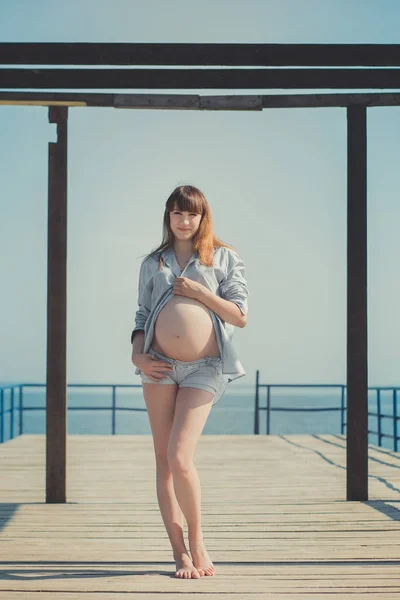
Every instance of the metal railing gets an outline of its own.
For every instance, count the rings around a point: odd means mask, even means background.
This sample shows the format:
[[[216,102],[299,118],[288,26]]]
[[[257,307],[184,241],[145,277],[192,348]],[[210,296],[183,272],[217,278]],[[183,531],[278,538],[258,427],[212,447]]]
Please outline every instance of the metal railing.
[[[283,412],[287,411],[294,412],[311,412],[340,411],[340,428],[341,434],[344,434],[346,425],[345,418],[347,409],[346,400],[346,386],[342,384],[263,384],[259,383],[259,369],[256,373],[255,405],[254,416],[254,434],[260,434],[260,410],[266,411],[266,434],[270,434],[271,428],[271,412],[276,411]],[[400,387],[394,386],[372,386],[367,388],[369,392],[376,392],[377,412],[368,411],[368,416],[372,416],[377,417],[377,431],[368,429],[368,434],[376,435],[378,439],[378,445],[382,447],[382,442],[383,438],[388,438],[393,440],[393,451],[398,451],[400,437],[398,430],[398,422],[400,419],[398,407],[399,393]],[[327,388],[340,390],[340,403],[338,406],[326,407],[273,407],[271,404],[271,390],[274,388],[319,388],[325,389]],[[382,413],[381,400],[381,392],[388,391],[392,393],[392,414],[386,414]],[[382,432],[382,419],[391,419],[393,434]],[[260,406],[260,388],[266,388],[266,406]]]
[[[271,415],[272,411],[289,412],[303,411],[314,412],[320,412],[335,411],[340,412],[340,431],[344,435],[346,424],[345,419],[347,407],[346,402],[346,386],[341,384],[260,384],[259,379],[259,372],[257,369],[256,374],[254,421],[254,434],[260,434],[260,411],[266,411],[266,434],[270,434],[271,428]],[[382,439],[388,438],[393,440],[393,450],[398,451],[400,438],[398,430],[398,423],[400,419],[398,405],[400,387],[393,387],[375,386],[367,389],[376,393],[377,412],[368,411],[368,416],[373,416],[377,418],[377,431],[368,430],[368,434],[376,435],[378,439],[378,445],[382,447]],[[14,423],[16,410],[18,414],[17,435],[21,435],[23,431],[23,412],[45,410],[45,406],[24,406],[24,388],[46,388],[45,384],[33,383],[0,385],[0,443],[4,443],[6,416],[9,415],[9,439],[13,439],[15,435]],[[271,392],[272,388],[327,388],[340,390],[340,405],[331,407],[273,407],[271,401]],[[142,388],[141,384],[68,384],[68,388],[108,388],[111,393],[109,406],[68,406],[68,410],[80,410],[111,411],[111,434],[116,435],[116,411],[127,411],[146,412],[146,408],[122,406],[117,406],[117,389],[122,388]],[[382,401],[381,394],[384,390],[392,393],[392,414],[382,414]],[[391,419],[393,434],[382,432],[382,419]],[[266,388],[266,406],[260,406],[260,388]],[[5,411],[5,391],[9,391],[10,407]]]
[[[0,443],[4,442],[5,415],[9,414],[9,429],[10,435],[8,439],[10,440],[14,438],[14,420],[15,411],[18,411],[18,430],[17,435],[23,434],[23,416],[24,412],[41,410],[46,410],[46,406],[24,406],[24,388],[45,388],[46,384],[34,383],[27,383],[23,384],[13,384],[0,386]],[[117,388],[141,388],[142,384],[68,384],[67,388],[106,388],[110,389],[111,395],[111,402],[109,406],[68,406],[68,410],[78,410],[111,411],[111,434],[116,435],[116,415],[117,411],[127,411],[146,412],[146,408],[134,407],[117,406]],[[10,401],[10,406],[6,411],[4,408],[5,392],[9,389]],[[17,394],[18,400],[14,399]]]

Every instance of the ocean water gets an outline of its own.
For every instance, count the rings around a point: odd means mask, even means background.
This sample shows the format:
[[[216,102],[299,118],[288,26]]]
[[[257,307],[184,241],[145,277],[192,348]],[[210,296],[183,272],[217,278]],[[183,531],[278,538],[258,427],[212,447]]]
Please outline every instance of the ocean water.
[[[270,434],[341,434],[341,411],[313,412],[302,411],[301,409],[335,407],[340,410],[341,389],[306,388],[276,388],[271,390],[271,409],[291,408],[296,410],[287,411],[270,410]],[[111,389],[74,387],[68,389],[68,434],[112,434]],[[225,394],[212,409],[202,434],[254,434],[255,398],[255,385],[239,385],[231,382]],[[116,397],[116,434],[151,434],[149,423],[141,386],[134,388],[117,388]],[[24,410],[23,417],[23,433],[45,433],[45,387],[40,388],[24,388],[23,399]],[[393,415],[392,396],[391,392],[382,391],[381,396],[382,413]],[[260,434],[266,434],[267,410],[259,410]],[[382,433],[393,434],[393,420],[384,418],[382,422]],[[10,414],[4,414],[4,441],[10,438]],[[371,391],[369,395],[369,411],[376,412],[376,394]],[[262,387],[259,391],[259,406],[266,406],[266,389]],[[14,409],[14,437],[19,431],[19,411]],[[377,417],[369,415],[369,431],[377,431]],[[4,391],[4,411],[10,409],[10,391]],[[384,437],[382,443],[383,447],[393,449],[393,440]],[[370,433],[369,438],[370,443],[378,444],[377,435]],[[14,391],[14,406],[18,407],[18,390]],[[28,410],[32,407],[41,407],[41,410]]]

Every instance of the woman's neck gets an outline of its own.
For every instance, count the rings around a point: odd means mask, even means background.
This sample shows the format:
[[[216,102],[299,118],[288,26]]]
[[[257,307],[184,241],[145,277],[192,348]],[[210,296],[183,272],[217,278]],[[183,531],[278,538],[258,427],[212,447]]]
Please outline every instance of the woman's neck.
[[[194,253],[193,243],[189,241],[181,242],[176,242],[176,240],[173,246],[176,255],[177,254],[183,256],[190,256]]]

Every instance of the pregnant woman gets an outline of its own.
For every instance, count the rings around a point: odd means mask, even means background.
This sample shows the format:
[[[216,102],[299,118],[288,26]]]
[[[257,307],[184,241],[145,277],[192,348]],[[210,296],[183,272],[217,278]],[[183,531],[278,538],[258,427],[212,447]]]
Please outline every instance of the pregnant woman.
[[[170,540],[176,565],[175,577],[194,578],[214,575],[216,570],[205,548],[201,524],[201,493],[199,477],[193,462],[196,446],[212,407],[223,395],[229,382],[246,374],[232,346],[233,327],[244,327],[247,321],[248,293],[244,264],[235,250],[214,236],[210,207],[203,193],[196,187],[187,185],[176,188],[166,201],[163,224],[163,240],[159,247],[146,256],[139,267],[138,308],[135,317],[135,326],[131,336],[132,350],[132,361],[141,380],[152,433],[156,462],[157,497],[162,518]],[[187,523],[190,556],[183,535],[183,518]]]

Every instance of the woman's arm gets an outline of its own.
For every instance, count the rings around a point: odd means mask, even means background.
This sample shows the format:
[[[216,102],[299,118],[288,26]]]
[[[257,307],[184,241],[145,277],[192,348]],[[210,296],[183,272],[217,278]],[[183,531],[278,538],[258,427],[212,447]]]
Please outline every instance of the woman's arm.
[[[138,354],[142,354],[143,353],[144,345],[144,341],[145,337],[144,332],[145,331],[137,330],[132,342],[132,360],[134,360],[134,356]]]
[[[133,343],[136,336],[136,331],[145,331],[145,325],[151,311],[151,301],[152,279],[152,266],[149,260],[144,260],[141,265],[139,271],[138,294],[138,308],[135,315],[135,325],[131,335],[131,343]]]
[[[224,321],[241,328],[245,327],[247,321],[248,305],[247,301],[248,291],[244,263],[236,253],[227,251],[226,263],[224,267],[226,274],[219,284],[218,295],[205,286],[189,278],[181,277],[176,277],[173,286],[173,294],[181,295],[197,299],[214,312]]]
[[[225,247],[221,249],[222,253],[220,257],[221,266],[225,274],[223,278],[219,283],[218,293],[215,295],[206,288],[205,300],[205,304],[227,322],[242,328],[246,325],[247,321],[248,305],[248,289],[246,277],[246,271],[244,262],[236,252]]]
[[[247,314],[242,314],[242,313],[238,305],[231,301],[226,300],[216,295],[206,287],[202,286],[198,293],[197,299],[218,315],[222,320],[241,328],[245,327],[247,320]]]

